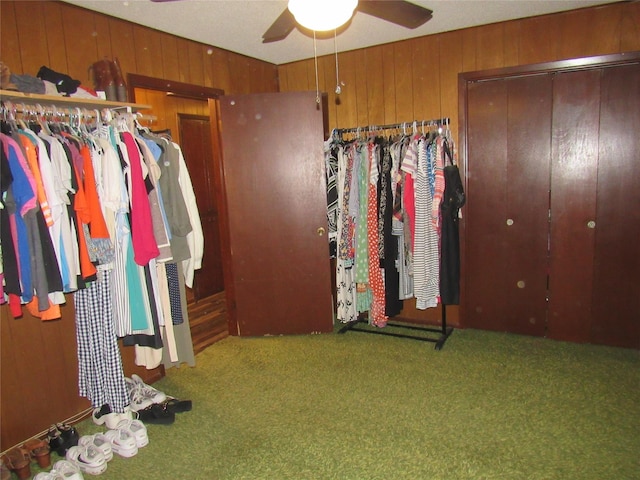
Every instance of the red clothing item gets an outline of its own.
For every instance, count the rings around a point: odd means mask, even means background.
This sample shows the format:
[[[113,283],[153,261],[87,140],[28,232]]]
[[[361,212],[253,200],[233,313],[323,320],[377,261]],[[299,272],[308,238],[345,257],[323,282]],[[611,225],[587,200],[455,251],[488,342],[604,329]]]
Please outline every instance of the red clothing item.
[[[134,138],[130,133],[124,132],[122,135],[127,151],[129,159],[130,170],[129,174],[131,187],[130,197],[131,209],[131,232],[134,255],[134,259],[137,264],[143,266],[147,264],[152,259],[158,257],[160,253],[154,236],[151,212],[149,201],[142,170],[140,154]]]
[[[19,318],[23,316],[21,300],[19,296],[14,294],[9,294],[9,303],[8,301],[10,311],[13,318]]]

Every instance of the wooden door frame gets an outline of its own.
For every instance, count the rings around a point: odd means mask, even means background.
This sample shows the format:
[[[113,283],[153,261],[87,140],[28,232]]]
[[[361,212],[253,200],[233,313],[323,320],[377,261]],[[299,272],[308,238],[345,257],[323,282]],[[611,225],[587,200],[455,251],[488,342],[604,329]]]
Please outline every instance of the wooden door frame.
[[[151,77],[135,74],[128,74],[127,78],[130,101],[135,101],[135,88],[141,88],[169,92],[176,96],[207,101],[209,109],[209,117],[211,128],[211,138],[213,150],[213,176],[218,212],[223,274],[228,323],[229,329],[236,326],[236,305],[231,266],[231,252],[229,236],[228,211],[223,173],[221,141],[220,136],[221,127],[219,112],[219,98],[225,94],[224,90]]]
[[[214,188],[217,202],[220,237],[220,248],[222,259],[223,277],[227,317],[229,335],[238,335],[237,308],[231,250],[230,234],[226,185],[224,174],[221,133],[222,129],[220,110],[220,102],[218,98],[208,98],[214,166],[213,171]]]
[[[219,202],[223,201],[219,197],[219,184],[221,180],[220,175],[218,171],[221,163],[220,158],[216,156],[221,152],[216,144],[214,140],[219,134],[218,127],[211,126],[212,120],[212,115],[203,115],[183,113],[178,113],[178,128],[180,131],[180,138],[182,138],[182,127],[181,120],[200,120],[209,122],[210,128],[213,164],[210,172],[211,178],[211,185],[214,190],[216,205],[216,213],[218,220],[218,237],[222,243],[222,237],[227,235],[226,231],[223,232],[220,221],[222,215],[220,211],[221,207]],[[230,250],[228,256],[226,250],[223,250],[223,246],[221,242],[220,248],[220,252],[223,271],[223,287],[226,291],[226,283],[225,270],[229,268],[225,266],[225,258],[230,255]],[[209,111],[211,112],[212,105],[208,104]]]
[[[129,73],[127,79],[129,97],[132,102],[135,102],[135,88],[142,88],[166,92],[179,97],[195,99],[206,101],[210,98],[218,98],[224,94],[224,90],[215,88],[202,86],[147,76]]]
[[[640,63],[640,51],[633,51],[617,54],[594,56],[525,65],[477,71],[458,73],[458,107],[459,111],[458,142],[459,165],[465,191],[468,191],[468,119],[469,115],[468,106],[468,89],[470,84],[481,81],[503,79],[511,77],[537,75],[616,66],[634,63]],[[466,261],[466,236],[465,219],[464,215],[460,222],[461,286],[461,298],[466,298],[466,284],[465,279]],[[461,301],[460,308],[460,326],[465,327],[466,311],[466,301]]]

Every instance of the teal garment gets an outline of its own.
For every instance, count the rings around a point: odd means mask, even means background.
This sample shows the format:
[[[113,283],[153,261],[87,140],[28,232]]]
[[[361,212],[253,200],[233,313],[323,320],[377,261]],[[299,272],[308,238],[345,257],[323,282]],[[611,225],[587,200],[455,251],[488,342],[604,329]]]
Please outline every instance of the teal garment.
[[[358,182],[358,190],[359,198],[358,215],[356,221],[355,270],[355,282],[361,286],[366,284],[366,288],[363,292],[359,287],[356,294],[356,308],[358,312],[369,311],[372,300],[372,292],[369,286],[368,232],[367,225],[369,166],[367,144],[360,145],[357,151],[358,159],[357,164],[360,168],[353,174],[357,174]]]
[[[146,292],[141,283],[140,275],[138,271],[138,266],[134,259],[133,248],[130,234],[125,240],[126,244],[126,252],[125,267],[127,282],[128,299],[131,318],[131,326],[133,331],[145,330],[149,329],[151,323],[148,315],[148,311],[145,307],[145,303],[143,299],[147,296]],[[128,222],[125,217],[125,222],[127,222],[127,228],[129,227]]]

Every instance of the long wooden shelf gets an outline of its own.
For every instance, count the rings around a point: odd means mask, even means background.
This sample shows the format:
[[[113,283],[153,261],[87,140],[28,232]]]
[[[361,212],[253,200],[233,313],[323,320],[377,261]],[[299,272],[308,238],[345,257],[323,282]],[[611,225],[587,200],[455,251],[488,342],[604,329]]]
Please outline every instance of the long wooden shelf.
[[[30,104],[55,105],[63,108],[72,107],[95,109],[114,109],[129,108],[133,111],[148,110],[152,108],[150,105],[93,99],[70,97],[56,96],[36,94],[4,90],[0,90],[0,100],[8,100],[16,104],[26,103]]]

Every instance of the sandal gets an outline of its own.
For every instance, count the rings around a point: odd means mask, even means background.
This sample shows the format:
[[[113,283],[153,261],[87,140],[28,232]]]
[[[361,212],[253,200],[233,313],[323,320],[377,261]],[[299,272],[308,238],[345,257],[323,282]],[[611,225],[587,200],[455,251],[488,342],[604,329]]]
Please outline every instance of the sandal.
[[[2,460],[1,462],[0,460],[0,480],[11,480],[11,473],[9,469]]]
[[[29,453],[24,449],[16,447],[6,453],[3,459],[5,464],[8,468],[16,473],[19,479],[24,480],[31,477],[30,461],[31,461]]]
[[[50,452],[50,448],[49,443],[45,441],[40,439],[31,439],[24,443],[23,447],[28,453],[29,451],[30,456],[36,460],[40,468],[46,468],[51,465]]]

